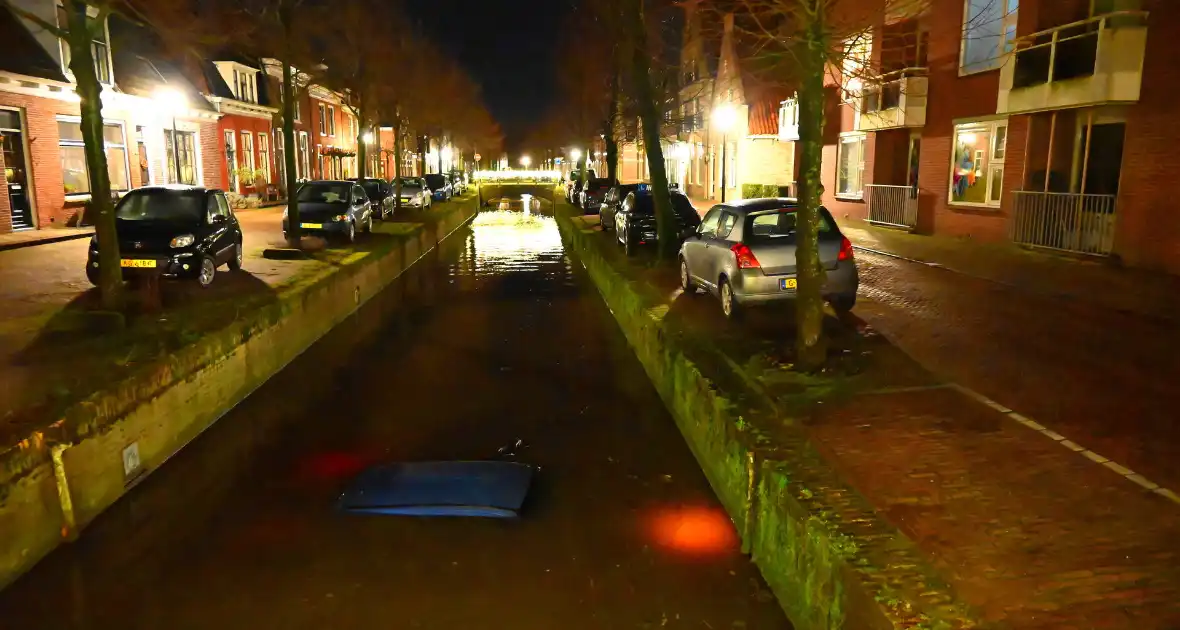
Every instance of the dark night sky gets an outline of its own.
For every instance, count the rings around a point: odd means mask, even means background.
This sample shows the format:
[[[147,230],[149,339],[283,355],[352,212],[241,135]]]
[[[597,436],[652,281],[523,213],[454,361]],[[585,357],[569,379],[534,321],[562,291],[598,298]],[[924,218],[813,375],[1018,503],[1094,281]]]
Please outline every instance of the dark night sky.
[[[485,102],[503,129],[508,147],[520,142],[532,123],[543,117],[552,102],[557,68],[554,54],[559,30],[567,13],[571,11],[575,0],[407,0],[407,7],[414,18],[419,20],[427,34],[459,61],[482,87]]]

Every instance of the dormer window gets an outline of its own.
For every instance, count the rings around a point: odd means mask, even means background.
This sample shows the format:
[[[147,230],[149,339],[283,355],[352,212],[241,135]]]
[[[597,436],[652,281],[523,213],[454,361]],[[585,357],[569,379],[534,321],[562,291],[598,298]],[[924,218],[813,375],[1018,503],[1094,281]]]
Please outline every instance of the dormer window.
[[[98,22],[96,10],[79,4],[79,11],[87,10],[87,28],[91,34],[91,51],[98,80],[101,84],[108,85],[112,84],[111,65],[106,24]],[[70,66],[71,57],[70,44],[62,39],[61,43],[63,70],[67,76],[73,76]],[[57,9],[57,17],[59,26],[64,29],[69,30],[68,18],[65,8],[59,5]]]
[[[229,87],[234,99],[248,103],[258,103],[257,84],[259,70],[240,63],[224,62],[215,62],[219,72]]]

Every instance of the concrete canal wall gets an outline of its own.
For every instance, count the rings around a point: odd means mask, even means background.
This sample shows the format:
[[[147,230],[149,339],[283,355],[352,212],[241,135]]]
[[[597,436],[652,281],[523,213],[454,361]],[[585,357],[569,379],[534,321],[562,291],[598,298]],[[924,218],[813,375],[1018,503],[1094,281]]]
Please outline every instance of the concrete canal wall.
[[[54,424],[0,450],[0,589],[8,585],[61,543],[73,539],[86,525],[300,354],[410,269],[419,260],[474,217],[479,208],[469,198],[441,211],[435,222],[423,224],[385,248],[353,255],[339,265],[328,266],[281,293],[275,301],[242,316],[231,325],[201,339],[143,369],[114,388],[98,392],[71,408]]]

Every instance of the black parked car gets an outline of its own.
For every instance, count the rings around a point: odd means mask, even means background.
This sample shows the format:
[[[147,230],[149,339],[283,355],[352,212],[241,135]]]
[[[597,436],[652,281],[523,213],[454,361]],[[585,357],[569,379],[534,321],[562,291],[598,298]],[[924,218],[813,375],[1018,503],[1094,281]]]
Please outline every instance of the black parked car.
[[[568,178],[565,184],[565,193],[567,201],[575,205],[578,204],[582,186],[581,175],[581,171],[574,170],[569,173]],[[596,175],[595,171],[591,169],[587,171],[587,179],[594,179]]]
[[[450,200],[454,194],[454,189],[449,177],[441,174],[427,174],[423,178],[431,191],[434,200],[443,201]]]
[[[624,246],[627,255],[633,255],[637,246],[657,243],[657,228],[653,198],[649,190],[640,190],[628,194],[616,215],[615,220],[618,242]],[[671,191],[671,198],[673,209],[677,222],[677,248],[701,224],[701,218],[687,197],[681,193]]]
[[[383,179],[375,178],[358,179],[353,180],[360,184],[371,202],[373,212],[378,220],[383,220],[393,215],[395,207],[395,191],[393,185]]]
[[[296,193],[296,198],[299,203],[300,232],[332,237],[341,237],[347,242],[354,242],[358,231],[371,232],[373,217],[372,205],[365,191],[354,181],[312,181],[303,184]],[[282,221],[284,236],[288,234],[288,213],[284,211]]]
[[[152,274],[167,278],[195,279],[202,288],[212,284],[218,265],[227,264],[232,271],[242,267],[242,233],[238,221],[222,191],[190,186],[152,186],[131,190],[115,206],[116,228],[124,277],[132,279]],[[88,280],[97,286],[99,279],[99,255],[97,237],[93,237],[90,245],[86,271]]]
[[[600,224],[603,230],[607,231],[615,229],[615,217],[622,203],[630,193],[634,192],[648,184],[633,183],[615,185],[606,191],[599,209]]]

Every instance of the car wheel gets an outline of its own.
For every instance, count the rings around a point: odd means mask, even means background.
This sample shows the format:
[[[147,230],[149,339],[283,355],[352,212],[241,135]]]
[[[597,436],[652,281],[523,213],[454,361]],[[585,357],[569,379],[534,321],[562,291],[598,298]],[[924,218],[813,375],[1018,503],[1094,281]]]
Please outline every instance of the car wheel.
[[[604,215],[600,211],[599,215],[600,223],[601,230],[605,232],[610,231],[610,229],[606,223]]]
[[[93,285],[97,287],[100,283],[99,271],[97,268],[87,265],[86,270],[86,276],[88,281]]]
[[[373,227],[373,219],[371,211],[366,220],[365,230],[364,230],[366,234],[372,233]]]
[[[850,295],[836,295],[830,298],[830,304],[837,314],[843,315],[851,311],[855,305],[856,301],[856,294]]]
[[[236,242],[234,248],[235,248],[234,255],[228,263],[228,268],[233,271],[239,271],[242,269],[243,259],[243,248],[241,242]]]
[[[206,256],[201,259],[201,265],[198,271],[197,278],[198,285],[202,288],[208,288],[212,283],[216,274],[216,262],[210,257]]]
[[[722,279],[720,286],[720,299],[723,314],[729,319],[736,319],[739,315],[739,306],[734,294],[732,287],[727,279]]]
[[[345,239],[347,243],[355,243],[356,239],[356,228],[354,223],[350,221],[347,228],[345,235]]]
[[[625,255],[629,257],[634,255],[636,246],[634,243],[634,239],[628,234],[623,237],[623,241],[624,251]]]
[[[680,263],[680,279],[681,287],[684,293],[691,295],[695,294],[697,292],[697,288],[691,277],[686,259],[681,258]]]

